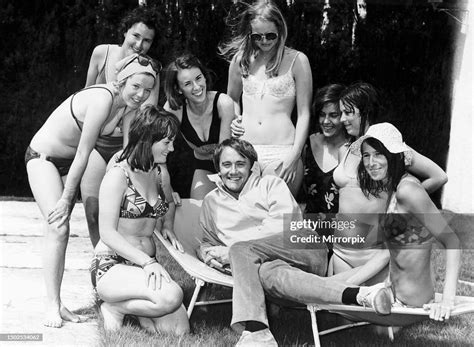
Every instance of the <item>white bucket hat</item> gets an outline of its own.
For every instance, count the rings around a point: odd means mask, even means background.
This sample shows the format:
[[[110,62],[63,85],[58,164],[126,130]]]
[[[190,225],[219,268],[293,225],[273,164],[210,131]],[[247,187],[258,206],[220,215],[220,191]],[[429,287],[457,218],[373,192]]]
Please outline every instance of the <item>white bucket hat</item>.
[[[386,147],[388,151],[395,154],[410,151],[410,149],[403,141],[402,135],[396,127],[389,123],[380,123],[372,125],[368,128],[367,132],[351,145],[351,152],[355,154],[360,155],[362,142],[368,138],[374,138],[378,140]]]

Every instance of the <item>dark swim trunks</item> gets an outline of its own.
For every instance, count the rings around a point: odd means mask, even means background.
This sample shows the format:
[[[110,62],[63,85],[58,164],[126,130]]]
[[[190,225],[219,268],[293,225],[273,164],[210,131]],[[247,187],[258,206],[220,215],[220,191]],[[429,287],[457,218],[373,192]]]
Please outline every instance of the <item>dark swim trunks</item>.
[[[25,166],[31,159],[41,158],[54,164],[58,171],[60,176],[64,176],[68,174],[69,170],[74,158],[69,159],[59,158],[48,156],[42,153],[38,153],[29,146],[26,151],[24,159],[25,161]]]

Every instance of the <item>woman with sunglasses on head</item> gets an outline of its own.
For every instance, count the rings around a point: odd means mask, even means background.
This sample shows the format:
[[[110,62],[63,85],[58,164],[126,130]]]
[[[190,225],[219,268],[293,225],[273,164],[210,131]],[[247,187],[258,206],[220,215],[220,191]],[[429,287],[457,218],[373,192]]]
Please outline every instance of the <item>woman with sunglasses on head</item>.
[[[122,326],[124,315],[129,314],[137,316],[141,326],[150,332],[170,332],[181,334],[189,331],[188,317],[182,303],[183,294],[181,288],[172,280],[167,272],[157,261],[155,256],[156,246],[152,237],[155,229],[161,229],[167,221],[163,219],[169,214],[174,214],[174,207],[170,197],[166,198],[165,189],[169,190],[161,176],[160,164],[166,163],[167,155],[174,150],[173,142],[179,129],[179,123],[175,116],[152,105],[146,105],[131,123],[128,143],[114,166],[108,170],[101,185],[99,198],[100,208],[100,240],[95,248],[95,254],[91,266],[91,281],[102,303],[100,309],[104,319],[104,329],[109,330],[117,330]]]
[[[419,180],[405,170],[404,153],[412,151],[405,144],[399,131],[390,123],[380,123],[369,127],[366,133],[353,144],[351,151],[363,156],[358,168],[358,178],[362,192],[367,198],[378,197],[383,192],[388,195],[387,215],[381,218],[380,228],[390,253],[390,273],[388,285],[392,291],[395,307],[423,307],[430,312],[430,318],[442,321],[449,318],[454,304],[461,254],[459,239],[443,218]],[[446,249],[446,272],[442,300],[434,303],[434,279],[430,261],[432,245],[436,239]]]
[[[378,214],[385,212],[388,196],[384,190],[377,196],[366,196],[361,189],[357,177],[357,169],[361,159],[359,154],[352,150],[353,144],[341,147],[340,156],[341,160],[333,175],[335,183],[339,188],[339,218],[357,219],[356,228],[335,231],[336,236],[355,236],[365,237],[365,242],[358,244],[333,244],[334,255],[331,260],[328,272],[334,274],[349,283],[356,284],[367,283],[371,284],[379,282],[385,278],[388,271],[389,252],[384,248],[383,242],[378,236]],[[362,82],[358,82],[349,86],[341,93],[339,104],[341,112],[341,121],[345,127],[348,134],[353,141],[364,135],[370,125],[376,123],[381,109],[377,92],[372,85]],[[447,181],[447,177],[443,170],[431,160],[412,149],[406,152],[405,159],[406,170],[422,180],[421,184],[429,194],[438,189]]]
[[[312,109],[313,117],[318,122],[310,127],[315,130],[309,137],[303,151],[303,157],[305,166],[304,179],[304,185],[306,196],[306,204],[305,213],[337,213],[338,209],[338,190],[334,182],[333,173],[338,164],[338,155],[340,147],[347,143],[348,137],[343,124],[340,120],[341,116],[339,108],[339,97],[345,87],[339,84],[331,84],[317,90],[315,94]]]
[[[206,194],[217,186],[209,180],[208,175],[216,172],[212,159],[217,144],[230,137],[230,124],[234,116],[234,108],[232,99],[226,94],[210,90],[211,80],[208,70],[194,55],[184,54],[173,60],[165,70],[164,81],[164,88],[167,99],[164,109],[176,115],[180,122],[180,130],[185,140],[194,152],[194,173],[191,187],[190,198],[202,200]]]
[[[156,73],[151,66],[139,64],[137,59],[132,58],[121,62],[116,82],[88,87],[77,92],[68,98],[56,108],[32,139],[25,155],[25,161],[30,185],[33,195],[46,221],[45,239],[43,255],[47,298],[45,326],[60,327],[63,320],[77,322],[80,318],[68,310],[61,301],[60,290],[65,264],[65,255],[69,234],[69,218],[75,202],[77,187],[86,168],[90,154],[94,147],[99,136],[113,134],[122,123],[125,132],[129,124],[128,120],[149,96],[156,81]]]
[[[285,180],[294,196],[298,192],[303,176],[303,165],[300,157],[308,132],[312,91],[312,74],[308,59],[304,53],[286,47],[287,27],[280,10],[270,1],[258,1],[241,14],[237,29],[237,34],[229,42],[220,45],[220,53],[230,61],[228,87],[227,92],[235,102],[237,114],[242,116],[233,121],[232,126],[233,136],[241,137],[254,145],[264,174],[276,175]],[[297,110],[297,118],[296,127],[292,124],[291,115],[296,104]],[[242,96],[242,111],[238,104]]]
[[[155,86],[147,99],[143,104],[150,104],[157,105],[159,96],[160,78],[159,73],[161,69],[160,63],[146,56],[153,42],[157,30],[155,14],[144,6],[139,6],[128,13],[122,20],[120,24],[120,33],[123,34],[124,39],[121,45],[102,44],[94,48],[90,61],[87,76],[86,87],[96,84],[110,83],[117,79],[117,73],[116,64],[128,56],[135,54],[143,55],[142,62],[148,61],[153,62],[153,66],[157,74]],[[99,240],[98,223],[98,197],[100,183],[105,173],[107,164],[114,155],[123,148],[123,134],[119,131],[109,135],[99,136],[95,147],[91,153],[87,167],[81,182],[81,196],[84,203],[85,213],[91,241],[94,247]]]

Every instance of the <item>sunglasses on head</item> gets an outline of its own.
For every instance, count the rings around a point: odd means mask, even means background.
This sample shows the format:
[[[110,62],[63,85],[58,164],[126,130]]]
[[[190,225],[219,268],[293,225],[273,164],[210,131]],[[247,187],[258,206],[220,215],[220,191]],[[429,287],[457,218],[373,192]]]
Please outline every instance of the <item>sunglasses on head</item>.
[[[152,69],[157,73],[159,73],[162,69],[162,64],[157,61],[153,59],[146,56],[141,55],[137,55],[137,56],[128,62],[122,69],[123,70],[126,66],[130,65],[133,61],[137,60],[140,65],[145,66],[151,65]]]
[[[269,32],[269,33],[262,34],[256,33],[252,33],[250,36],[251,39],[256,42],[262,41],[264,37],[267,41],[272,41],[277,39],[278,38],[278,34],[273,32]]]

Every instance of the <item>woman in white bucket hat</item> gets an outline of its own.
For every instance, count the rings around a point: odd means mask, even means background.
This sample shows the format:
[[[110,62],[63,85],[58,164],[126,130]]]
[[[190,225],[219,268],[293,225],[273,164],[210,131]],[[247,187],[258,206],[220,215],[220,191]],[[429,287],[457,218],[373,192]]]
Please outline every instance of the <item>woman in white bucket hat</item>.
[[[380,219],[379,233],[382,233],[386,245],[390,252],[390,271],[388,284],[391,288],[396,306],[422,307],[430,311],[430,319],[440,320],[449,319],[450,312],[454,305],[461,253],[459,239],[446,222],[422,186],[419,180],[406,171],[403,155],[410,150],[403,142],[401,133],[390,123],[381,123],[369,127],[365,135],[359,138],[353,145],[353,150],[359,150],[362,156],[358,171],[358,178],[362,191],[368,198],[372,196],[377,198],[383,191],[389,195],[387,214]],[[446,272],[442,300],[434,303],[434,280],[430,262],[432,245],[435,238],[446,250]]]

